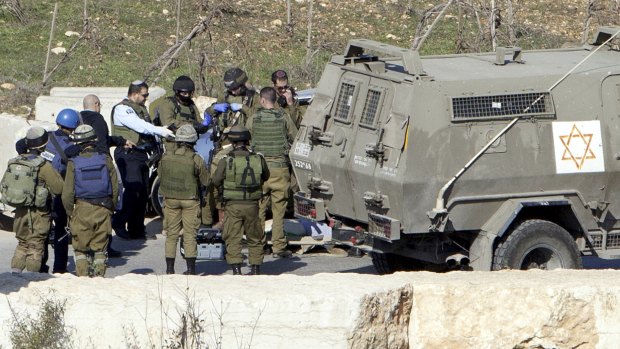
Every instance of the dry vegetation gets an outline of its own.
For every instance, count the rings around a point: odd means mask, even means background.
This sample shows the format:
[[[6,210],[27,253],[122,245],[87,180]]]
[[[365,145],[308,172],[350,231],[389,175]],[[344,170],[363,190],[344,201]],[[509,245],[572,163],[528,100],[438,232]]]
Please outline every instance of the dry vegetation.
[[[559,47],[567,43],[579,45],[585,32],[592,33],[598,26],[618,23],[619,0],[568,0],[564,1],[476,0],[430,1],[408,0],[350,0],[346,1],[312,0],[139,0],[130,2],[119,0],[58,1],[58,12],[51,46],[64,48],[69,54],[51,54],[47,79],[43,75],[55,0],[0,0],[0,83],[10,83],[17,86],[12,90],[0,88],[0,111],[13,111],[20,105],[34,106],[35,97],[53,86],[123,86],[137,78],[146,78],[167,88],[179,74],[187,74],[199,81],[200,93],[211,94],[221,88],[221,76],[230,66],[239,66],[247,70],[256,85],[266,85],[271,71],[280,68],[288,70],[294,83],[300,88],[311,86],[317,81],[326,60],[333,54],[341,54],[349,38],[368,38],[404,47],[412,47],[415,38],[425,33],[438,14],[439,5],[451,3],[420,49],[423,54],[433,54],[492,50],[494,45],[518,45],[525,49]],[[21,19],[11,10],[20,2]],[[184,45],[176,47],[177,41],[188,39]],[[177,3],[182,7],[177,21]],[[66,36],[67,31],[73,31],[75,36]],[[177,55],[165,55],[168,49]],[[59,67],[50,73],[53,66]]]

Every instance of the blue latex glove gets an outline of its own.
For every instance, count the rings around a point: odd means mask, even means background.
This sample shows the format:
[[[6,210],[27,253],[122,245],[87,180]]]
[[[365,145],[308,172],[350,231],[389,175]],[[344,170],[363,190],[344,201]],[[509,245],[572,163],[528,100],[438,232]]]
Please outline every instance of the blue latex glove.
[[[213,105],[214,110],[220,113],[224,113],[228,111],[229,107],[229,104],[224,102],[225,103],[217,103]]]
[[[239,103],[234,103],[230,104],[230,107],[233,112],[236,112],[242,109],[243,104]]]
[[[205,109],[204,115],[204,119],[202,123],[205,126],[210,126],[210,125],[212,121],[212,117]]]

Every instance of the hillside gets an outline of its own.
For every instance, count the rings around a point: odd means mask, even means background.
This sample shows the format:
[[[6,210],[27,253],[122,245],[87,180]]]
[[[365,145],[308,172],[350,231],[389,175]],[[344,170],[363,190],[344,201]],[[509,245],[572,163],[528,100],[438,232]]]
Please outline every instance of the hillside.
[[[14,89],[0,88],[0,111],[25,113],[27,109],[20,106],[33,107],[36,97],[54,86],[123,86],[140,77],[168,88],[178,75],[187,74],[197,80],[200,94],[210,94],[221,88],[221,76],[230,66],[240,66],[248,72],[255,85],[263,86],[269,83],[270,72],[279,68],[288,70],[293,84],[300,88],[312,86],[319,77],[324,63],[333,53],[342,53],[347,41],[352,38],[368,38],[404,47],[411,47],[419,23],[428,10],[441,3],[415,0],[359,0],[339,1],[317,0],[244,0],[234,1],[180,0],[179,40],[184,39],[201,20],[206,24],[205,30],[180,49],[178,55],[158,79],[163,64],[157,59],[177,41],[177,0],[144,0],[128,1],[114,0],[58,1],[58,12],[51,42],[56,51],[66,50],[70,55],[51,53],[47,72],[64,60],[43,84],[46,56],[55,1],[49,0],[19,0],[25,20],[21,22],[11,13],[7,4],[18,0],[2,0],[0,11],[0,82],[16,85]],[[498,8],[494,19],[498,45],[514,44],[526,49],[559,47],[567,43],[579,44],[586,21],[590,14],[590,34],[599,24],[608,25],[618,22],[617,0],[598,1],[588,10],[588,0],[513,1],[514,23],[510,24],[508,1],[496,1]],[[490,0],[462,1],[453,2],[421,48],[422,54],[434,54],[491,50]],[[430,14],[425,25],[430,24],[436,15]],[[287,3],[290,3],[290,23],[287,14]],[[311,48],[307,48],[309,28]]]

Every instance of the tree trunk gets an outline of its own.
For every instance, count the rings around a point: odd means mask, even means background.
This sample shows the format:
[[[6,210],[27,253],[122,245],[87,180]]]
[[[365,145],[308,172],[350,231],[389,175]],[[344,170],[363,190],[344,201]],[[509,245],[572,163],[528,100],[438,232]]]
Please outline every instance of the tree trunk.
[[[495,4],[495,0],[491,0],[491,8],[489,20],[490,32],[492,47],[493,51],[495,51],[497,46],[496,39],[496,12],[497,10]]]
[[[514,14],[513,1],[511,0],[507,0],[506,3],[507,7],[508,21],[508,27],[509,41],[511,46],[515,46],[516,44],[516,37],[514,25],[515,21],[514,18]]]

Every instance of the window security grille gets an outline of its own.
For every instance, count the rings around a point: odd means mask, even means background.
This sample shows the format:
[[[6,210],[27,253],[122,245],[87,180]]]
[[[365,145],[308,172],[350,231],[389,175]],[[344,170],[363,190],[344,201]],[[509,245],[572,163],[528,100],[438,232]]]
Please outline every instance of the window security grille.
[[[452,98],[452,116],[454,121],[468,121],[472,119],[510,118],[523,115],[535,115],[545,117],[553,117],[555,113],[551,97],[548,92],[536,92],[532,93],[487,96],[459,97]]]
[[[351,107],[353,102],[353,97],[355,90],[355,85],[348,83],[342,83],[339,96],[338,98],[338,102],[335,114],[335,118],[344,121],[348,121],[349,116]]]
[[[364,108],[360,122],[363,125],[370,126],[374,126],[381,96],[381,92],[374,90],[368,90],[367,98],[365,104]]]

